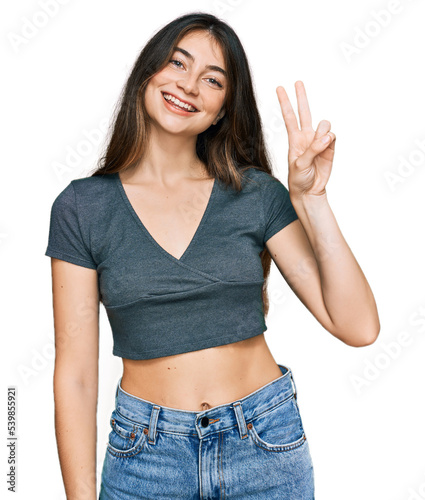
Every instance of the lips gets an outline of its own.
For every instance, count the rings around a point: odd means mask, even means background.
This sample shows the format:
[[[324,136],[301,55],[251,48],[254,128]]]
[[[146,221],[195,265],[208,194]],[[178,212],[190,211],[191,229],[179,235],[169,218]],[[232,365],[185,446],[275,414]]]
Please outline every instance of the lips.
[[[169,92],[161,92],[165,101],[173,105],[180,109],[185,110],[189,112],[199,112],[199,111],[194,104],[188,101],[182,99],[174,94],[173,94]],[[190,105],[191,106],[196,110],[194,111],[188,111],[186,108],[178,106],[178,105],[174,103],[170,100],[165,99],[165,95],[170,95],[179,100],[179,102]]]

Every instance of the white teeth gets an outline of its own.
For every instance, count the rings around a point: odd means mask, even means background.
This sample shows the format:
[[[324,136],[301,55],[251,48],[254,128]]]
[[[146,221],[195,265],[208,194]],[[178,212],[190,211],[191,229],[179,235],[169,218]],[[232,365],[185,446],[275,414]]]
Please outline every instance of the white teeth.
[[[186,103],[181,102],[180,100],[168,94],[163,94],[165,99],[171,101],[175,104],[182,108],[184,108],[188,110],[193,112],[197,110],[192,106]]]

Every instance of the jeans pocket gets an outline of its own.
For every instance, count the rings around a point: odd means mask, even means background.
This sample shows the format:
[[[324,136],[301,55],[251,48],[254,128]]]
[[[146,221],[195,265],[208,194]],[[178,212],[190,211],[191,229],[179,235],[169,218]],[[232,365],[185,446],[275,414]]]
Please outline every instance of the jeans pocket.
[[[109,434],[107,448],[110,453],[115,456],[127,457],[134,456],[142,450],[147,438],[147,428],[142,426],[139,424],[128,419],[122,415],[115,408],[111,415],[110,422],[111,430]]]
[[[249,434],[254,443],[261,448],[270,451],[279,452],[292,450],[301,446],[306,442],[306,437],[297,403],[293,395],[284,401],[276,405],[255,418],[247,424]]]

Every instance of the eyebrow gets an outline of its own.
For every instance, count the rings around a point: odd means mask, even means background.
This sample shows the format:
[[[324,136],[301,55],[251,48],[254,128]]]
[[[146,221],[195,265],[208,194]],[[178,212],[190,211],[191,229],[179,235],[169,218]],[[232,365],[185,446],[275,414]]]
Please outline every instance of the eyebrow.
[[[180,52],[190,59],[192,61],[194,61],[194,56],[184,49],[178,46],[174,47],[174,51],[176,51]],[[221,73],[225,76],[227,77],[228,75],[226,71],[220,67],[215,65],[207,65],[206,68],[207,69],[220,72]]]

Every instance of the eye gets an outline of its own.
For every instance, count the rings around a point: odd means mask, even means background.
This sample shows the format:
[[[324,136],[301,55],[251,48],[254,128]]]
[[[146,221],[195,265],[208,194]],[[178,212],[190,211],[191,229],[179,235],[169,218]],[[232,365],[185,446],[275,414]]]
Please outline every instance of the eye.
[[[215,85],[221,88],[222,88],[222,86],[220,82],[219,82],[213,78],[208,78],[209,81]]]
[[[182,69],[183,65],[182,61],[174,59],[171,59],[169,62],[175,66]]]
[[[180,60],[176,59],[172,59],[168,62],[177,68],[181,69],[184,67],[184,63]],[[222,88],[223,86],[221,83],[214,78],[207,78],[207,80],[215,86]]]

